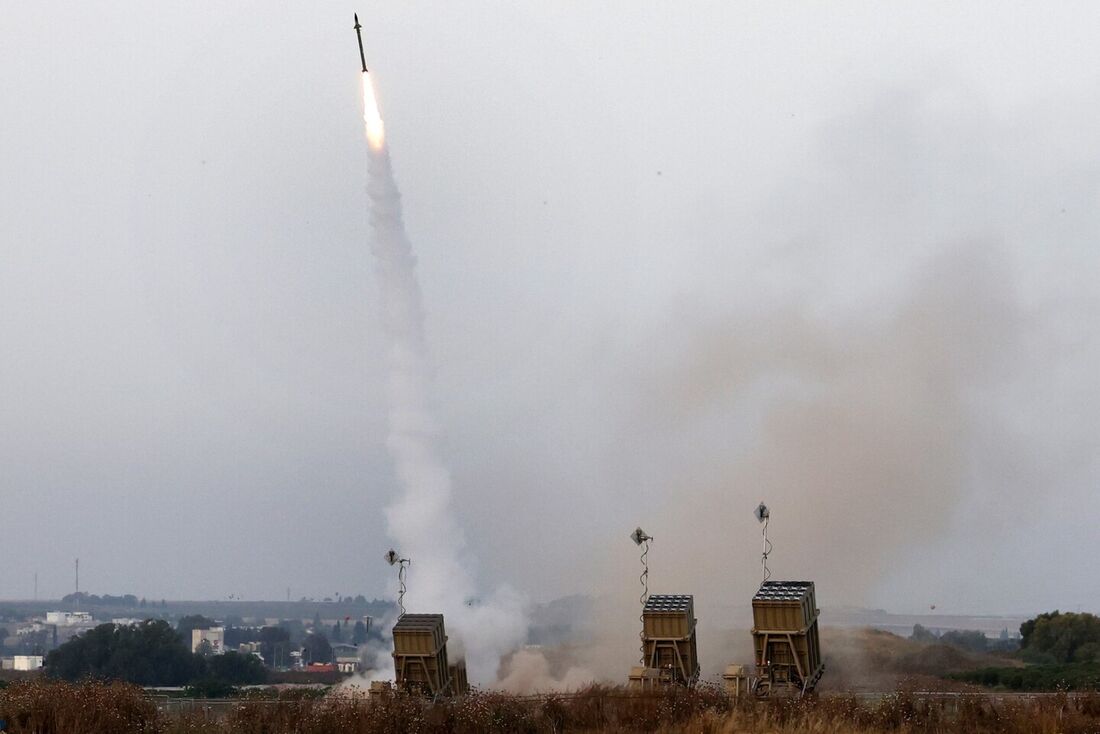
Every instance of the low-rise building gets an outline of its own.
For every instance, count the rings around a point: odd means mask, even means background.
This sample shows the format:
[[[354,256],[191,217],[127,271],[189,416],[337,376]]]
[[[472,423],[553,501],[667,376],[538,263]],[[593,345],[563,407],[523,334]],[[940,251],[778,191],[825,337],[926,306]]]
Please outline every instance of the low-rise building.
[[[16,655],[13,659],[13,670],[28,672],[38,670],[43,667],[43,656],[39,655]]]
[[[72,612],[62,611],[52,611],[46,613],[46,625],[69,626],[92,625],[94,621],[91,614],[87,612],[76,611]]]
[[[361,668],[361,664],[358,656],[336,656],[335,663],[338,670],[343,673],[357,673]]]
[[[192,630],[191,648],[192,653],[205,652],[217,655],[225,652],[224,643],[225,627],[215,627],[208,629],[196,629]]]
[[[0,658],[0,670],[5,670],[27,672],[35,671],[42,668],[44,659],[42,655],[15,655],[15,656]]]
[[[262,643],[258,642],[243,642],[238,645],[237,652],[242,655],[260,655],[262,647]]]

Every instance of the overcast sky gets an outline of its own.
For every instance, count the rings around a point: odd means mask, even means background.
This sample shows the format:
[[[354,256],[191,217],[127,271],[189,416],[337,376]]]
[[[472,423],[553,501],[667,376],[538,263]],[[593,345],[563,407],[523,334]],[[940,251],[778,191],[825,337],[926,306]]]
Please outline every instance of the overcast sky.
[[[359,11],[423,285],[438,407],[462,522],[486,584],[509,583],[536,599],[636,584],[630,531],[639,523],[654,536],[653,591],[691,592],[719,603],[745,601],[758,580],[758,528],[750,513],[761,498],[773,505],[774,575],[816,579],[822,606],[853,602],[901,610],[1008,612],[1100,607],[1098,456],[1100,272],[1100,5],[1093,3],[458,2],[268,3],[4,2],[0,14],[0,598],[30,598],[37,570],[41,597],[72,591],[72,558],[81,557],[82,589],[161,598],[273,598],[390,592],[383,509],[397,491],[386,449],[383,342],[369,250],[358,66],[351,12]]]

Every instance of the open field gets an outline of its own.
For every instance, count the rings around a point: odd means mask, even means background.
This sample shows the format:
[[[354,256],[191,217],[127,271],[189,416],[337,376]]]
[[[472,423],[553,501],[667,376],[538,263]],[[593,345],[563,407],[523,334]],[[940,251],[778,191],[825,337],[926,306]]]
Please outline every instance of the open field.
[[[169,706],[145,696],[140,688],[120,684],[35,682],[14,684],[0,692],[0,716],[14,734],[328,734],[335,732],[354,734],[459,734],[522,732],[532,734],[658,732],[694,732],[700,734],[785,734],[804,731],[825,734],[926,733],[931,734],[1057,732],[1072,734],[1100,731],[1100,695],[998,695],[893,693],[879,696],[830,695],[807,700],[745,701],[732,703],[716,689],[704,687],[694,691],[675,689],[658,694],[634,694],[618,688],[595,687],[570,696],[519,697],[485,692],[435,704],[410,697],[391,697],[369,702],[360,697],[287,695],[230,702]]]

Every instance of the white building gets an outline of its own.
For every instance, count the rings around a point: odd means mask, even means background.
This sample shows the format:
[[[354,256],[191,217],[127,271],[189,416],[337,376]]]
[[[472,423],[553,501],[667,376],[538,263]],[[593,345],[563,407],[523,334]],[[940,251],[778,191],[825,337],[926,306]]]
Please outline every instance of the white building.
[[[361,667],[359,656],[337,656],[335,662],[339,671],[345,673],[358,673]]]
[[[89,625],[93,624],[92,615],[88,612],[79,612],[53,611],[46,614],[46,624],[61,626],[70,626]]]
[[[43,656],[37,655],[16,655],[13,659],[13,670],[18,671],[26,671],[26,672],[38,670],[43,667]]]
[[[224,635],[225,631],[224,627],[216,627],[208,629],[196,629],[192,630],[191,649],[192,653],[197,653],[204,643],[208,643],[210,653],[217,655],[225,652],[224,643]]]

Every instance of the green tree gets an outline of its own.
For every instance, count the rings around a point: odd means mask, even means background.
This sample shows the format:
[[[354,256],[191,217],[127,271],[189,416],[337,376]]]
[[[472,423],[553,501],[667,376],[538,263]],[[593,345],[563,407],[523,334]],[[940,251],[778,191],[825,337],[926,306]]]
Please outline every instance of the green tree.
[[[207,659],[205,664],[207,676],[234,685],[246,685],[264,683],[267,678],[267,671],[263,664],[256,656],[249,654],[241,654],[233,651],[214,656]]]
[[[352,644],[359,645],[363,643],[367,640],[367,629],[362,620],[358,620],[353,628],[352,635]]]
[[[919,623],[914,625],[913,631],[909,639],[919,642],[928,643],[938,641],[939,638],[932,632]]]
[[[272,667],[276,667],[280,664],[289,666],[290,632],[281,626],[265,626],[259,630],[258,640],[261,646],[260,651],[266,664]]]
[[[940,636],[940,642],[958,648],[974,652],[985,652],[989,646],[989,642],[984,633],[977,630],[950,630]]]
[[[74,638],[47,654],[45,662],[47,676],[75,681],[87,677],[126,681],[142,685],[183,685],[196,673],[195,657],[190,653],[178,634],[164,620],[148,620],[141,623],[127,626],[104,624]]]
[[[343,642],[343,633],[340,621],[338,619],[332,629],[331,640],[335,642]]]
[[[1045,613],[1021,624],[1021,646],[1023,657],[1033,662],[1050,662],[1054,663],[1087,662],[1098,659],[1100,655],[1100,617],[1087,613],[1061,613],[1057,611],[1050,613]]]
[[[229,626],[225,626],[224,631],[224,642],[226,649],[235,649],[244,643],[256,642],[259,638],[259,629],[254,627]]]
[[[176,630],[185,644],[190,647],[192,639],[192,631],[196,629],[203,630],[211,629],[216,624],[214,620],[205,617],[201,615],[188,615],[181,618],[177,623]]]
[[[246,655],[231,651],[226,653],[205,658],[198,658],[197,673],[188,684],[186,692],[189,696],[203,698],[221,698],[238,695],[237,686],[264,683],[267,678],[267,671],[262,662],[255,655]]]
[[[1020,644],[1022,650],[1029,647],[1036,627],[1040,622],[1050,620],[1060,616],[1060,611],[1056,611],[1040,614],[1036,617],[1023,622],[1020,627],[1021,640]]]
[[[1073,656],[1074,662],[1100,662],[1100,642],[1092,641],[1080,645],[1074,652]]]
[[[304,643],[303,650],[303,658],[306,663],[328,663],[332,661],[332,649],[330,644],[325,635],[319,633],[315,633],[307,636]]]

